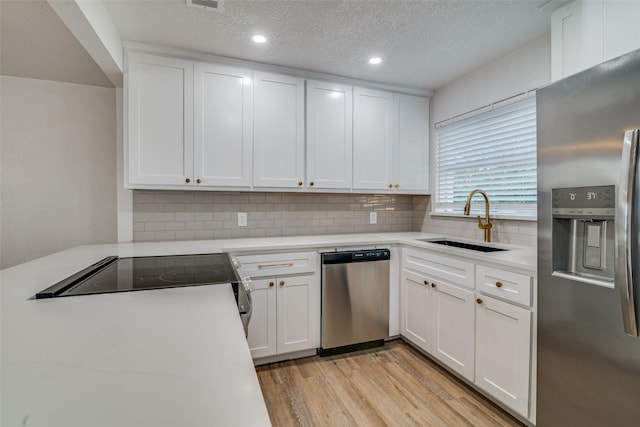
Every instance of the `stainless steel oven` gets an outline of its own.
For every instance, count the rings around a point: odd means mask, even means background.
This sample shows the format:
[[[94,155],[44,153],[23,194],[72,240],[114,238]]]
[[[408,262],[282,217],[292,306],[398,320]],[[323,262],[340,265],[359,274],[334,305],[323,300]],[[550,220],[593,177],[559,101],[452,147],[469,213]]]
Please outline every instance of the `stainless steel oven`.
[[[119,258],[115,256],[105,258],[90,266],[35,294],[36,299],[107,293],[190,286],[225,284],[231,283],[246,336],[252,310],[251,286],[250,279],[240,279],[236,263],[227,253]]]

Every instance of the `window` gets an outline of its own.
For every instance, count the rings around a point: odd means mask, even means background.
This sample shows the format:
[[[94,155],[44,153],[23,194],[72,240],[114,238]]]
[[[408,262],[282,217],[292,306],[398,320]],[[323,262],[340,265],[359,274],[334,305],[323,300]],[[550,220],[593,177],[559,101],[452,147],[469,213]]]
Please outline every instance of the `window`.
[[[522,96],[515,102],[503,103],[499,106],[494,105],[484,111],[458,119],[452,119],[436,126],[436,176],[433,209],[433,214],[462,214],[468,194],[475,189],[482,189],[488,194],[491,204],[491,215],[496,216],[531,219],[536,217],[537,204],[536,153],[536,111],[535,96]],[[472,212],[484,213],[484,203],[476,195],[472,204]]]

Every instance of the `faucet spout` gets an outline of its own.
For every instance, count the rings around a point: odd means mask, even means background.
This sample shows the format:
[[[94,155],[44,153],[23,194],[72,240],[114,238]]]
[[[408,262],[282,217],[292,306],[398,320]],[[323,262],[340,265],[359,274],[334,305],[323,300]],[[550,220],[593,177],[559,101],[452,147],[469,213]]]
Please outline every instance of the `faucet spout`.
[[[488,196],[484,190],[476,189],[471,191],[467,198],[464,209],[464,215],[467,216],[470,214],[470,210],[471,200],[476,193],[480,193],[484,197],[485,201],[485,222],[483,223],[480,216],[477,216],[478,224],[478,228],[484,230],[484,242],[491,242],[491,232],[492,224],[490,221],[490,204]]]

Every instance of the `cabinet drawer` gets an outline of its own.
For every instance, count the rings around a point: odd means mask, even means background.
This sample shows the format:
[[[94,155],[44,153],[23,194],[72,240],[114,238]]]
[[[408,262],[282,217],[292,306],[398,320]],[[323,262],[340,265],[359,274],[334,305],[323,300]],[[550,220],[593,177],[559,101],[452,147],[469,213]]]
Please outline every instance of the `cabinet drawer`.
[[[253,278],[262,277],[269,277],[294,274],[315,273],[318,269],[318,264],[319,254],[316,252],[309,252],[284,253],[276,254],[248,255],[240,255],[234,256],[240,264],[240,273],[242,277],[249,276]]]
[[[527,306],[531,306],[532,280],[531,276],[479,265],[476,267],[476,290],[483,293],[492,295],[500,298]]]
[[[470,288],[474,288],[474,264],[469,262],[435,254],[430,252],[407,249],[403,253],[403,268],[421,273],[431,277],[440,279]]]

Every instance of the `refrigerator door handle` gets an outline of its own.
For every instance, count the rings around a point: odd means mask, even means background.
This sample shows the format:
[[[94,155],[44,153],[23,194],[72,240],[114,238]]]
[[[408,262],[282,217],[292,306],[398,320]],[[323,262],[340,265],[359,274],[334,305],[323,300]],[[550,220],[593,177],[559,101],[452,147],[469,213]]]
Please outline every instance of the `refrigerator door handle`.
[[[621,175],[616,199],[615,220],[615,283],[620,292],[624,329],[627,335],[638,336],[638,318],[637,313],[638,305],[635,300],[636,294],[634,287],[634,259],[632,239],[637,231],[633,229],[634,220],[638,213],[633,212],[633,208],[638,158],[638,150],[640,129],[625,131],[622,154]]]

